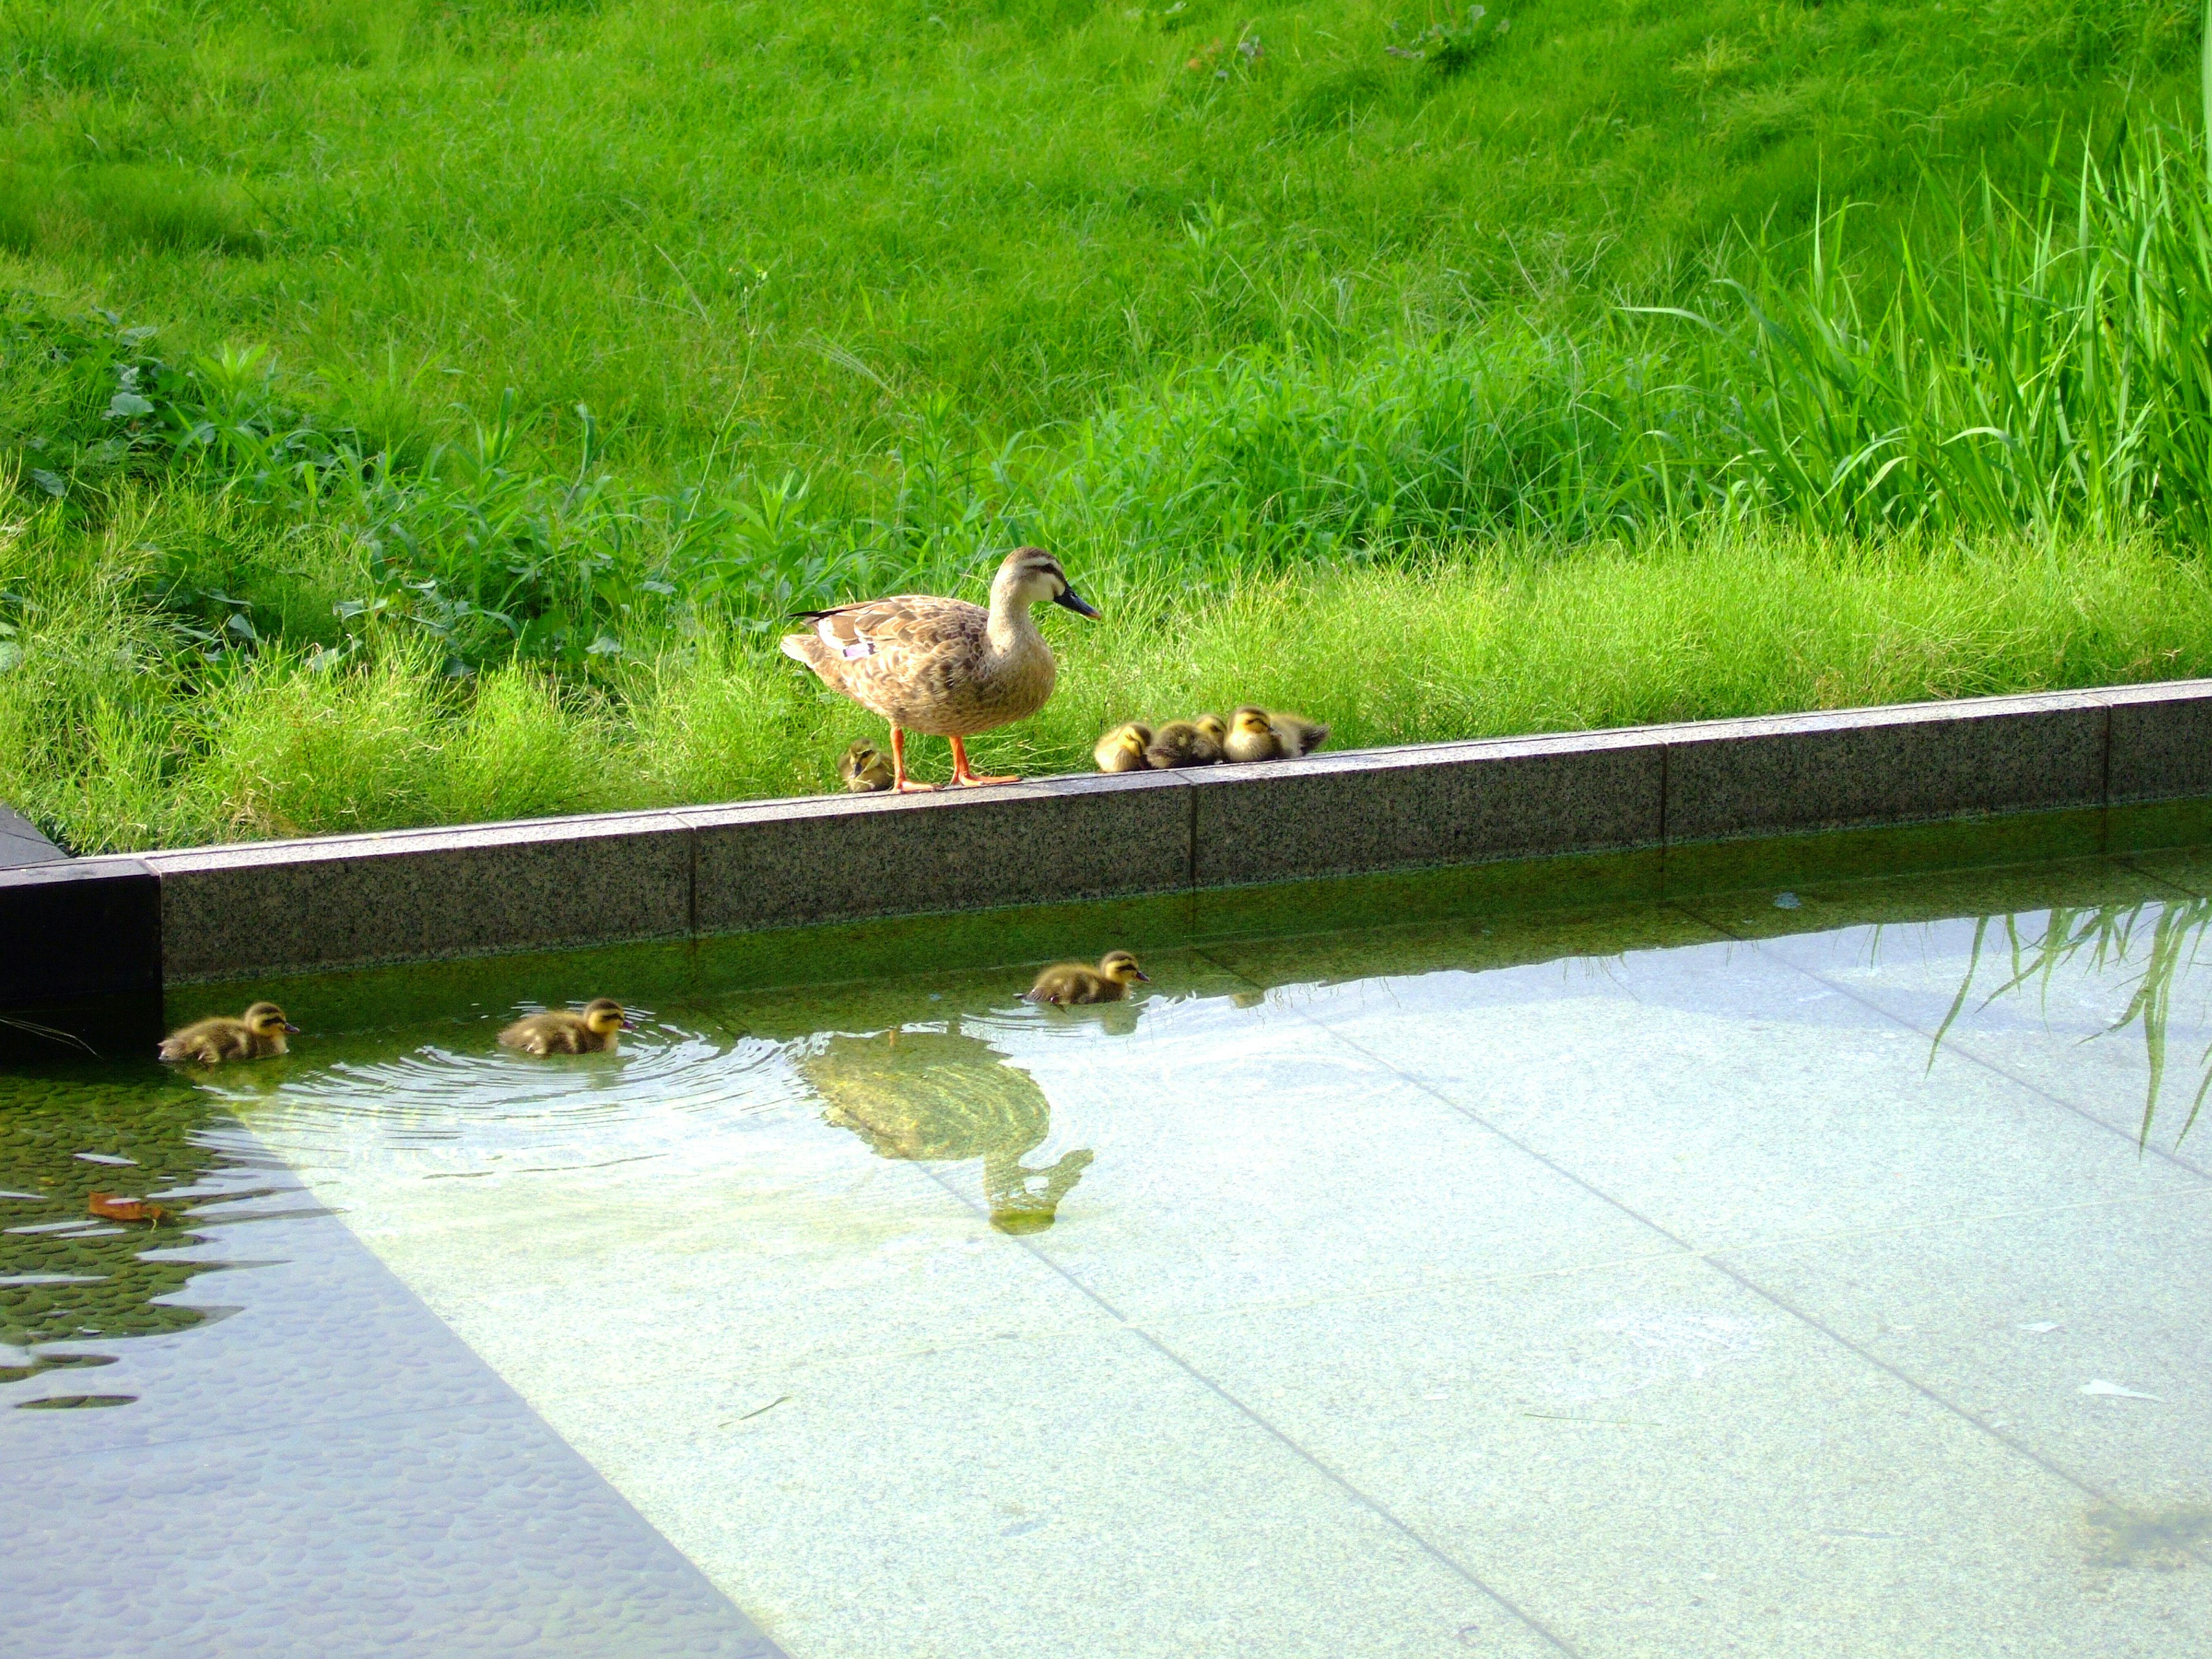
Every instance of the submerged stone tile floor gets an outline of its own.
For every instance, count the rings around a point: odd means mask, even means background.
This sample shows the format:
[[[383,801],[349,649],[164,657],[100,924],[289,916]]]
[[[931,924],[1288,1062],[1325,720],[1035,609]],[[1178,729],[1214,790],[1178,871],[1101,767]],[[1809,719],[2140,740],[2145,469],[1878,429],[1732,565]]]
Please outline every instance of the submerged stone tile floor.
[[[1502,916],[1162,953],[1137,1006],[1063,1013],[1021,1006],[1016,971],[668,1003],[622,1057],[532,1064],[495,1051],[497,968],[473,1018],[319,1036],[291,1061],[201,1084],[334,1215],[214,1226],[202,1250],[246,1266],[194,1279],[180,1297],[240,1310],[196,1329],[109,1343],[116,1365],[0,1385],[0,1403],[93,1387],[138,1398],[116,1409],[0,1413],[9,1650],[100,1652],[91,1633],[244,1618],[268,1651],[762,1651],[811,1659],[1181,1655],[2189,1655],[2212,1650],[2212,1120],[2179,1137],[2212,1045],[2212,858],[2172,854],[1531,917]],[[1062,1187],[1048,1231],[994,1230],[1022,1174]],[[2152,1067],[2146,1005],[2164,1056],[2158,1111],[2142,1134]],[[866,1055],[872,1105],[836,1066]]]

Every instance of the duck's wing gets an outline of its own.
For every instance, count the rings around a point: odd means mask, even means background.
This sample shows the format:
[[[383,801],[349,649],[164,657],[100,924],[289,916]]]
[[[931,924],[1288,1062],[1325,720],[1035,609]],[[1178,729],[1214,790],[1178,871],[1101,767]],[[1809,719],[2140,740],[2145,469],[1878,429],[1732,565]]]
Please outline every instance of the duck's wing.
[[[812,624],[812,635],[847,660],[858,660],[878,653],[902,648],[929,652],[953,641],[964,641],[988,620],[988,611],[966,601],[930,595],[907,595],[797,614]]]
[[[828,684],[874,708],[894,688],[931,687],[947,665],[966,661],[980,647],[988,627],[988,611],[965,601],[935,596],[909,594],[799,615],[812,624],[810,633],[786,636],[781,642],[784,653],[810,666]]]

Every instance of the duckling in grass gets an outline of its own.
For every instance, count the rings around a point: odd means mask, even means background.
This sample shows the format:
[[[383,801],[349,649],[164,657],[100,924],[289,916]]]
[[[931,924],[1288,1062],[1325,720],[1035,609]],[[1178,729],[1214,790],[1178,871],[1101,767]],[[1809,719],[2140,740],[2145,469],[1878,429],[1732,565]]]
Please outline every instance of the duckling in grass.
[[[1152,727],[1133,721],[1116,727],[1103,735],[1093,750],[1097,767],[1103,773],[1121,773],[1144,769],[1147,767],[1146,749],[1154,738]]]
[[[874,744],[866,739],[855,739],[841,759],[839,768],[847,791],[857,793],[878,792],[891,788],[895,775],[890,760]]]
[[[616,1052],[621,1030],[633,1028],[620,1004],[604,997],[592,1000],[581,1012],[550,1011],[526,1016],[512,1023],[499,1034],[498,1042],[503,1047],[538,1055]]]
[[[1125,950],[1108,951],[1095,968],[1080,963],[1062,963],[1042,969],[1024,1000],[1035,1003],[1060,1005],[1085,1005],[1121,1000],[1131,982],[1149,982],[1134,957]]]
[[[210,1017],[186,1025],[166,1038],[159,1047],[158,1057],[166,1063],[193,1060],[209,1066],[228,1060],[259,1059],[288,1054],[286,1034],[298,1031],[276,1004],[259,1000],[248,1007],[241,1018]]]
[[[1222,759],[1222,745],[1196,721],[1182,720],[1167,723],[1155,733],[1146,750],[1146,761],[1154,768],[1164,769],[1216,764]]]
[[[1235,710],[1224,748],[1231,762],[1245,763],[1303,757],[1318,749],[1328,737],[1328,726],[1291,714],[1272,714],[1254,706],[1243,706]]]

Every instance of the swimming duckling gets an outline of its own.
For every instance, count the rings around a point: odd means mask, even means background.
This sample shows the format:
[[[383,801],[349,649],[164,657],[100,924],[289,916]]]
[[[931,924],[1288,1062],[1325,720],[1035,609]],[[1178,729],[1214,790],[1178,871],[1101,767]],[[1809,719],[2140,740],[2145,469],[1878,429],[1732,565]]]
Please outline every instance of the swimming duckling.
[[[1223,758],[1220,743],[1205,732],[1196,721],[1171,721],[1157,731],[1146,753],[1150,766],[1162,769],[1216,764]]]
[[[498,1035],[501,1046],[538,1055],[616,1052],[621,1030],[633,1028],[619,1003],[604,997],[592,1000],[581,1012],[555,1010],[526,1016],[514,1022]]]
[[[167,1036],[160,1046],[157,1056],[166,1063],[192,1060],[211,1066],[228,1060],[258,1059],[288,1054],[286,1033],[296,1034],[299,1028],[289,1024],[283,1010],[272,1002],[258,1001],[248,1007],[241,1018],[212,1017],[192,1023]]]
[[[1242,763],[1303,757],[1318,749],[1328,736],[1328,726],[1291,714],[1271,714],[1255,707],[1244,706],[1236,709],[1224,748],[1230,761]]]
[[[858,793],[888,790],[895,781],[891,762],[874,744],[866,739],[856,739],[840,760],[839,769],[848,791]]]
[[[1102,736],[1093,751],[1098,769],[1104,773],[1121,773],[1145,769],[1148,764],[1146,750],[1154,738],[1151,726],[1133,721],[1116,727]]]
[[[1130,982],[1149,982],[1133,956],[1126,950],[1108,951],[1095,969],[1081,963],[1057,963],[1042,970],[1024,1000],[1032,1002],[1063,1005],[1092,1004],[1121,1000]]]

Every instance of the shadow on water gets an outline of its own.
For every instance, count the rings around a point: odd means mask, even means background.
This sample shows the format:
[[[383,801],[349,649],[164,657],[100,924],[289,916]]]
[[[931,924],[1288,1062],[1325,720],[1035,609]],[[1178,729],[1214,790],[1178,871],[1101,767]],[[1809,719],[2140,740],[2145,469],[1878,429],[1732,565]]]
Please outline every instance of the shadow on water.
[[[2051,908],[2040,933],[2030,936],[2016,915],[1978,919],[1966,975],[1932,1041],[1929,1064],[1969,1001],[1984,967],[1992,924],[2001,926],[2008,975],[1978,1005],[1984,1010],[2007,996],[2037,991],[2046,1000],[2056,975],[2070,966],[2099,975],[2124,971],[2134,962],[2142,966],[2119,982],[2129,990],[2129,1000],[2118,1018],[2085,1042],[2140,1027],[2148,1066],[2148,1079],[2139,1142],[2146,1146],[2166,1080],[2168,1039],[2175,984],[2197,962],[2212,916],[2212,898]],[[2191,1130],[2212,1088],[2212,1042],[2193,1063],[2199,1075],[2176,1145]]]
[[[222,1264],[179,1258],[180,1248],[198,1243],[189,1224],[194,1199],[233,1201],[255,1194],[238,1179],[243,1156],[224,1143],[228,1116],[199,1091],[167,1081],[67,1072],[46,1075],[8,1074],[0,1119],[0,1384],[20,1382],[46,1370],[94,1368],[112,1362],[96,1347],[118,1340],[173,1334],[206,1322],[216,1311],[167,1302],[192,1278]],[[23,1409],[128,1404],[131,1395],[59,1395],[15,1402]]]
[[[880,1158],[931,1163],[982,1161],[984,1190],[993,1227],[1010,1234],[1036,1233],[1052,1226],[1059,1206],[1094,1158],[1090,1150],[1072,1151],[1043,1169],[1030,1169],[1021,1160],[1044,1143],[1050,1129],[1050,1104],[1038,1084],[989,1042],[962,1031],[922,1029],[835,1036],[797,1056],[796,1070],[822,1101],[825,1121],[855,1133]]]

